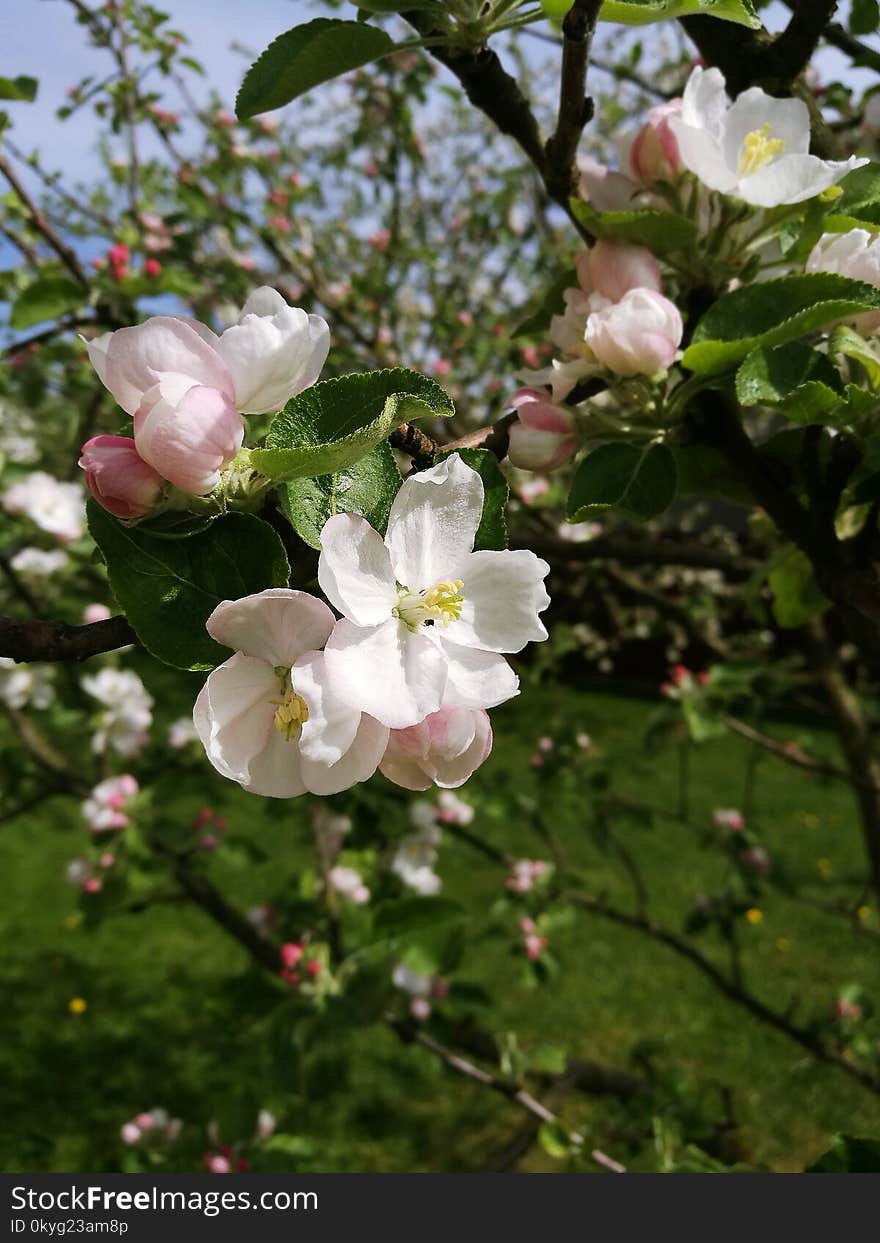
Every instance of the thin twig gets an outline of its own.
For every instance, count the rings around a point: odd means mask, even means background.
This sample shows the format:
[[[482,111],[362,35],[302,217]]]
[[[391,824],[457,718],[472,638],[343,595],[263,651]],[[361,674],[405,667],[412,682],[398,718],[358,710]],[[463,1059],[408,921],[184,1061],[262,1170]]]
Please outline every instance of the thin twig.
[[[549,193],[559,201],[577,194],[578,176],[575,157],[583,129],[593,116],[594,109],[593,100],[586,95],[587,68],[591,46],[597,23],[601,0],[575,0],[562,22],[563,39],[559,105],[555,131],[546,144],[544,177]]]

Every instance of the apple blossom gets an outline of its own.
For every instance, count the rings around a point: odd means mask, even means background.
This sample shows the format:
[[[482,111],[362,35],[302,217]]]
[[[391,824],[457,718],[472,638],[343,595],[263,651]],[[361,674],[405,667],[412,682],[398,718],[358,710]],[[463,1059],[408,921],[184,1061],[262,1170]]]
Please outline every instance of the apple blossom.
[[[181,750],[192,742],[198,741],[198,737],[191,716],[179,718],[172,722],[168,730],[168,745],[174,750]]]
[[[400,840],[391,862],[391,870],[402,882],[406,887],[423,896],[429,896],[437,893],[441,887],[441,880],[434,870],[438,857],[436,848],[440,839],[440,832],[433,823],[430,827],[405,836]]]
[[[345,615],[336,625],[326,647],[327,668],[334,683],[350,702],[393,729],[417,725],[441,707],[492,707],[517,693],[517,678],[500,653],[520,651],[530,640],[544,640],[548,634],[537,615],[550,603],[542,582],[550,567],[528,550],[473,552],[473,544],[482,513],[484,491],[481,477],[455,453],[430,469],[407,478],[392,504],[385,540],[361,517],[349,513],[332,516],[322,528],[318,578],[326,597]]]
[[[676,137],[671,128],[670,121],[681,114],[683,101],[677,98],[652,108],[648,113],[646,120],[634,138],[629,151],[628,164],[633,177],[644,186],[649,186],[658,181],[673,182],[682,170],[682,162]]]
[[[620,376],[655,375],[666,370],[673,362],[683,334],[682,318],[673,303],[653,289],[639,288],[628,291],[619,302],[590,315],[585,329],[585,340],[599,363]]]
[[[134,440],[128,437],[100,434],[83,444],[78,465],[84,470],[87,487],[94,499],[112,514],[123,519],[134,519],[146,515],[157,501],[164,486],[164,479],[140,457]]]
[[[387,748],[379,767],[384,776],[398,785],[411,790],[426,790],[433,784],[448,787],[461,786],[488,756],[492,746],[492,733],[487,712],[481,709],[455,708],[442,708],[417,725],[391,731]]]
[[[475,811],[472,805],[466,802],[449,789],[444,789],[437,794],[437,806],[435,814],[438,824],[454,824],[466,826],[474,821]]]
[[[526,893],[532,890],[536,881],[548,872],[549,866],[546,862],[539,860],[519,859],[513,861],[510,875],[505,882],[506,887],[513,892],[520,893]]]
[[[343,697],[321,651],[334,625],[334,616],[323,602],[301,591],[277,588],[218,605],[206,622],[210,636],[236,653],[210,674],[193,708],[195,727],[211,763],[220,773],[254,793],[277,798],[294,797],[307,791],[321,795],[336,793],[372,776],[387,746],[388,730]]]
[[[13,570],[24,577],[37,578],[45,578],[64,568],[68,563],[68,555],[60,549],[48,550],[26,547],[19,550],[10,560]]]
[[[579,284],[584,292],[618,303],[628,291],[638,288],[652,289],[659,293],[663,290],[659,264],[653,254],[645,247],[621,241],[601,239],[581,253],[576,262]],[[594,299],[590,303],[590,310],[600,310],[606,304]]]
[[[84,495],[79,484],[61,482],[45,471],[35,471],[13,483],[3,494],[2,503],[7,512],[14,514],[24,514],[39,527],[64,542],[76,540],[85,532],[85,516]]]
[[[810,154],[810,120],[807,105],[798,98],[778,99],[753,86],[729,103],[721,70],[695,67],[685,88],[680,116],[671,116],[667,123],[678,143],[681,162],[709,188],[738,198],[754,206],[766,208],[808,200],[841,180],[847,173],[869,162],[854,156],[845,161],[826,161]]]
[[[555,469],[573,456],[577,448],[574,417],[571,411],[553,403],[545,389],[523,388],[513,394],[508,403],[517,411],[517,421],[510,427],[508,457],[513,465],[521,469],[536,471]]]
[[[370,897],[370,890],[363,882],[362,876],[356,869],[345,866],[336,866],[330,869],[327,878],[329,887],[334,893],[356,905],[361,905],[367,903]]]
[[[422,998],[427,998],[431,996],[432,992],[433,976],[414,971],[401,962],[395,965],[392,974],[392,981],[395,987],[413,997]]]
[[[13,710],[30,706],[37,709],[45,709],[51,705],[55,697],[53,681],[54,671],[46,666],[17,663],[8,657],[0,657],[0,701]]]
[[[880,237],[857,227],[844,233],[824,234],[813,248],[806,262],[806,272],[833,272],[880,288]],[[874,332],[880,325],[880,312],[868,312],[853,318],[853,324],[860,332]]]
[[[732,832],[741,832],[745,826],[745,822],[741,812],[735,809],[716,809],[713,813],[713,823],[716,828],[722,829],[726,829]]]
[[[623,173],[614,171],[587,155],[578,155],[577,163],[581,196],[598,211],[607,211],[630,210],[635,206],[633,200],[642,188]]]
[[[136,755],[147,742],[152,719],[153,700],[140,678],[134,671],[105,668],[96,673],[83,676],[81,683],[83,689],[103,706],[104,711],[99,715],[92,745],[95,752],[102,753],[109,748],[126,757]]]
[[[105,780],[96,785],[82,805],[82,813],[93,833],[126,827],[130,821],[126,809],[128,804],[137,794],[140,788],[137,781],[131,774],[123,774]]]

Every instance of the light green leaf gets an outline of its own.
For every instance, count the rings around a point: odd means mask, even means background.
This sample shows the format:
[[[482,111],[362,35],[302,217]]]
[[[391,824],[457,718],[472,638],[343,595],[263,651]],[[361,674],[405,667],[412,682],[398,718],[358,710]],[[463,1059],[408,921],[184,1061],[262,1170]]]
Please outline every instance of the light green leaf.
[[[12,329],[19,330],[56,319],[64,314],[82,307],[88,296],[88,291],[80,284],[69,277],[59,276],[46,276],[38,279],[19,294],[10,311],[9,324]]]
[[[352,374],[320,382],[293,398],[271,423],[263,450],[253,450],[251,457],[254,468],[277,482],[336,473],[355,463],[403,422],[424,418],[452,416],[455,409],[447,394],[435,381],[402,367],[362,374]]]
[[[362,22],[317,18],[309,22],[295,27],[276,38],[247,71],[236,100],[236,115],[242,120],[280,107],[322,83],[384,56],[397,46],[385,31]]]
[[[832,333],[829,344],[829,351],[832,355],[841,354],[858,362],[865,369],[870,387],[875,390],[880,388],[880,355],[871,343],[854,330],[841,324]]]
[[[320,550],[320,533],[325,522],[336,513],[353,513],[363,516],[380,534],[384,534],[391,505],[402,482],[393,454],[387,443],[380,443],[356,463],[335,474],[294,480],[283,487],[283,503],[286,514],[298,535],[310,546]]]
[[[676,213],[649,209],[598,212],[585,200],[570,198],[570,207],[577,220],[597,238],[612,238],[644,246],[659,255],[693,247],[696,237],[696,227],[692,221]]]
[[[14,101],[33,102],[36,98],[38,90],[38,80],[25,75],[19,75],[12,79],[5,77],[0,77],[0,99]]]
[[[88,507],[88,527],[106,562],[111,588],[144,646],[160,660],[183,670],[210,670],[231,654],[211,639],[204,627],[208,616],[222,600],[235,599],[272,587],[287,586],[290,569],[281,541],[269,525],[251,514],[229,514],[216,520],[209,529],[185,539],[167,539],[139,526],[125,526],[92,501]]]
[[[833,205],[833,213],[826,218],[826,231],[846,231],[859,225],[872,229],[880,228],[880,163],[872,162],[849,173],[839,184],[842,193]]]
[[[783,628],[795,628],[803,625],[825,610],[830,604],[816,583],[811,564],[805,554],[793,545],[776,555],[767,573],[767,580],[773,595],[772,611],[777,622]]]
[[[675,497],[677,482],[675,457],[666,445],[656,443],[644,450],[628,443],[617,442],[597,447],[582,460],[575,473],[568,499],[567,517],[570,522],[578,522],[617,506],[642,519],[648,519],[664,511]]]
[[[558,1160],[564,1159],[570,1156],[572,1152],[572,1140],[570,1135],[560,1123],[543,1122],[539,1130],[538,1135],[539,1142],[545,1153],[552,1158]]]
[[[753,28],[759,27],[760,21],[750,0],[605,0],[600,12],[600,20],[619,24],[640,25],[692,15],[702,14],[723,19]],[[571,0],[541,0],[541,5],[546,14],[559,23],[571,7]]]
[[[880,310],[880,289],[830,272],[787,276],[742,287],[720,298],[697,324],[690,347],[684,352],[683,365],[699,374],[718,374],[738,364],[755,348],[782,345],[845,317],[869,310]]]
[[[475,537],[474,550],[502,550],[507,548],[508,534],[505,514],[509,496],[509,485],[493,453],[480,449],[458,449],[458,453],[465,463],[480,474],[484,487],[484,501],[481,521]],[[441,453],[437,460],[449,455]]]

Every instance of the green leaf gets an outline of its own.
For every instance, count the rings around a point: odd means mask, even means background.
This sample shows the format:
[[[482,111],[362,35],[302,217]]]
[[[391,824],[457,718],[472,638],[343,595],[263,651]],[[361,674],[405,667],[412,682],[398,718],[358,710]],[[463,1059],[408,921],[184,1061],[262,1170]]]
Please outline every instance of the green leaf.
[[[66,313],[81,308],[89,293],[83,286],[69,277],[59,276],[46,276],[38,279],[19,294],[10,310],[9,325],[14,330],[24,329],[34,325],[56,319]]]
[[[827,355],[797,340],[776,348],[758,348],[747,357],[737,372],[736,385],[737,396],[742,405],[751,406],[760,404],[778,406],[794,421],[805,424],[822,420],[822,416],[840,407],[844,399],[839,374]]]
[[[876,31],[880,20],[880,7],[877,0],[852,0],[849,18],[849,28],[852,34],[859,36],[872,34]]]
[[[494,454],[486,450],[465,448],[450,452],[457,452],[465,463],[480,474],[484,485],[484,502],[480,525],[476,533],[474,551],[507,549],[508,533],[506,521],[506,509],[509,498],[509,485]],[[445,453],[438,456],[438,461],[450,454]]]
[[[376,910],[372,929],[384,939],[390,939],[461,921],[466,913],[460,904],[442,897],[428,896],[424,897],[409,897],[381,904]]]
[[[317,18],[309,22],[295,27],[276,38],[247,71],[236,100],[236,111],[239,119],[245,120],[257,114],[278,108],[322,83],[384,56],[397,46],[386,32],[374,26],[354,21]]]
[[[867,379],[872,389],[880,389],[880,354],[873,348],[871,343],[854,330],[841,324],[832,333],[829,343],[829,353],[834,354],[841,354],[860,363],[867,373]]]
[[[783,628],[795,628],[805,624],[825,610],[830,604],[816,583],[812,567],[806,555],[794,546],[790,546],[775,557],[766,577],[773,595],[772,611],[777,622]]]
[[[283,508],[298,535],[313,548],[320,549],[320,533],[325,522],[336,513],[353,513],[363,516],[380,534],[384,534],[391,505],[403,481],[388,443],[380,443],[356,463],[337,473],[292,481],[283,487]]]
[[[358,461],[402,423],[421,418],[450,416],[455,412],[451,400],[435,381],[403,368],[353,374],[320,382],[293,398],[271,424],[263,450],[253,450],[251,459],[255,469],[275,480],[280,481],[335,473]]]
[[[782,345],[843,318],[864,311],[880,309],[880,289],[836,274],[814,273],[788,276],[742,287],[720,298],[697,324],[690,347],[685,352],[682,363],[692,371],[707,375],[720,373],[740,362],[755,348]]]
[[[864,458],[850,481],[850,486],[852,490],[852,501],[856,504],[871,503],[880,498],[880,437],[874,436],[868,439],[865,448]]]
[[[530,1056],[530,1063],[531,1069],[548,1074],[564,1074],[567,1062],[565,1051],[560,1047],[547,1044],[542,1044],[537,1046]]]
[[[567,516],[569,522],[579,522],[617,505],[641,519],[651,518],[664,511],[675,497],[677,482],[675,457],[666,445],[655,444],[643,450],[631,444],[615,442],[598,447],[582,460],[575,473],[568,499]]]
[[[539,1143],[546,1154],[556,1160],[564,1159],[570,1156],[572,1152],[572,1140],[570,1135],[560,1123],[543,1122],[538,1133]]]
[[[5,77],[0,77],[0,100],[32,102],[36,99],[38,88],[38,80],[24,75],[20,75],[12,79]]]
[[[642,25],[659,21],[700,14],[711,16],[753,28],[760,27],[760,21],[750,0],[606,0],[600,11],[600,20],[627,25]],[[541,6],[551,18],[561,20],[571,7],[571,0],[541,0]]]
[[[839,184],[842,193],[833,205],[833,213],[826,218],[826,230],[831,231],[846,231],[860,224],[870,229],[880,227],[880,163],[872,162],[849,173]]]
[[[125,526],[92,501],[88,503],[88,527],[106,562],[111,588],[144,646],[159,659],[174,667],[191,670],[208,670],[229,657],[229,651],[213,641],[204,629],[207,618],[222,600],[235,599],[272,587],[287,586],[290,568],[280,539],[268,524],[249,514],[229,514],[216,520],[208,530],[184,539],[167,539],[138,526]]]
[[[611,238],[645,246],[657,255],[693,247],[696,239],[696,226],[692,221],[676,213],[656,210],[596,211],[589,203],[577,198],[570,198],[570,207],[577,220],[598,238]]]
[[[380,14],[388,14],[419,10],[433,10],[442,11],[439,0],[350,0],[357,8],[366,12]]]
[[[811,1173],[873,1173],[880,1172],[880,1140],[837,1134],[832,1139],[830,1148],[812,1165],[804,1172]]]

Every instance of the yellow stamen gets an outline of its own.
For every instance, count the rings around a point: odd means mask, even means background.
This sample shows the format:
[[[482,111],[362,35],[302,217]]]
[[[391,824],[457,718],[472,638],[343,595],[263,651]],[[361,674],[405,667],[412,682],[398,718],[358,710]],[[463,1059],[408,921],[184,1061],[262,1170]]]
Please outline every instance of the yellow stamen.
[[[764,167],[783,152],[786,146],[783,139],[769,137],[770,123],[768,122],[760,129],[754,130],[747,134],[742,143],[738,168],[738,176],[744,177],[755,173]]]
[[[304,724],[308,721],[309,715],[308,708],[303,698],[289,687],[284,694],[284,698],[280,700],[272,700],[272,704],[277,704],[274,720],[275,727],[289,741],[298,736]]]
[[[460,618],[464,600],[462,580],[443,580],[419,593],[415,593],[404,587],[398,588],[398,603],[392,614],[414,631],[427,621],[439,621],[445,625]]]

